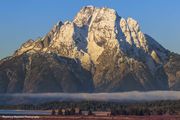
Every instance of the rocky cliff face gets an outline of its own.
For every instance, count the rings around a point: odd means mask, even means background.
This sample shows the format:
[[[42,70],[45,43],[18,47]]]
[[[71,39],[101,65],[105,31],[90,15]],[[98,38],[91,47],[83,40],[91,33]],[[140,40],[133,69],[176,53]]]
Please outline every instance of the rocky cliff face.
[[[29,40],[20,47],[14,54],[14,55],[6,59],[0,60],[0,92],[4,93],[15,92],[112,92],[138,90],[142,91],[153,90],[179,90],[180,78],[179,74],[180,66],[178,66],[179,60],[179,55],[173,54],[158,43],[151,37],[143,33],[140,28],[138,22],[131,18],[125,19],[118,15],[115,10],[107,8],[97,8],[92,6],[88,6],[82,8],[78,14],[77,14],[72,22],[67,21],[65,22],[58,22],[46,36],[37,40]]]

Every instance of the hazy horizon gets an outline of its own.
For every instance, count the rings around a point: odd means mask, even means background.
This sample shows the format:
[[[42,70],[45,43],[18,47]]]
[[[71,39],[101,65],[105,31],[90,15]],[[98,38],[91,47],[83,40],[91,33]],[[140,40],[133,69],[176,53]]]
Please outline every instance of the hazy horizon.
[[[67,20],[71,21],[77,13],[83,6],[92,5],[98,7],[108,7],[116,10],[120,16],[125,17],[123,18],[132,17],[138,21],[143,32],[148,34],[156,40],[162,45],[166,48],[173,52],[180,53],[180,49],[179,46],[180,42],[179,40],[180,36],[179,32],[180,24],[177,23],[180,21],[180,14],[178,13],[180,10],[180,0],[174,0],[173,2],[169,0],[154,0],[148,1],[140,0],[136,1],[128,0],[115,1],[109,0],[100,1],[90,0],[76,0],[75,2],[54,0],[55,1],[39,0],[30,0],[32,1],[26,0],[22,1],[2,0],[0,3],[0,15],[1,13],[0,20],[0,38],[1,42],[0,47],[0,59],[10,55],[23,43],[29,39],[35,39],[39,37],[43,37],[57,22],[61,20],[63,22]]]

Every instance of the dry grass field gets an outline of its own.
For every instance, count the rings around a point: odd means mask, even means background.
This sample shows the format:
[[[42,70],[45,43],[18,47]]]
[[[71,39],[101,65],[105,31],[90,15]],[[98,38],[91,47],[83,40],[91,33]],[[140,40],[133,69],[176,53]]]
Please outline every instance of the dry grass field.
[[[1,115],[0,120],[180,120],[180,116],[173,116],[166,115],[162,116],[123,116],[107,117],[102,117],[86,116],[13,116],[15,117],[11,116],[2,116]]]

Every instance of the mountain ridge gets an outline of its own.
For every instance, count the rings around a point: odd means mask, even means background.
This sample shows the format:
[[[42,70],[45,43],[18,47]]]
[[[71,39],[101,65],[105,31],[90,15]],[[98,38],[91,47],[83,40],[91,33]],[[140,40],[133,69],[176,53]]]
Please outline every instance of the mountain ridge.
[[[115,10],[108,8],[97,8],[93,6],[85,6],[77,14],[72,22],[68,21],[64,22],[58,22],[52,29],[52,30],[43,37],[36,40],[29,40],[20,47],[9,59],[0,60],[0,80],[3,84],[0,89],[4,87],[3,91],[8,92],[8,89],[12,89],[10,92],[14,92],[10,84],[16,86],[14,82],[18,85],[17,81],[19,80],[18,75],[22,80],[23,84],[18,92],[47,92],[52,90],[53,87],[46,90],[40,85],[48,83],[52,84],[51,86],[60,85],[53,92],[75,92],[76,90],[70,88],[77,88],[90,85],[85,91],[85,88],[76,92],[107,92],[128,91],[137,90],[141,91],[156,90],[166,90],[173,89],[172,86],[176,86],[175,90],[179,89],[178,84],[179,86],[180,77],[178,73],[180,69],[179,65],[177,65],[175,73],[170,72],[172,68],[168,66],[171,56],[174,56],[176,63],[179,64],[176,59],[179,59],[179,55],[173,54],[158,43],[151,37],[141,31],[138,22],[131,18],[125,19],[119,16]],[[20,73],[16,73],[16,69],[10,66],[4,67],[10,61],[16,61],[10,64],[13,66],[17,61],[26,58],[27,60],[19,62],[25,65],[19,64],[22,68]],[[63,58],[67,58],[63,61],[73,61],[68,64],[62,63],[58,60]],[[38,71],[42,71],[39,77],[32,78],[29,76],[34,76]],[[58,71],[63,67],[64,72],[58,74]],[[26,87],[30,84],[32,84],[30,88],[26,91]],[[68,74],[69,78],[67,76],[63,79],[64,74]],[[65,70],[64,64],[69,68]],[[87,76],[83,76],[82,73],[88,74]],[[17,78],[14,80],[13,75]],[[59,65],[59,69],[55,67]],[[29,81],[27,85],[25,81]],[[88,84],[84,82],[88,80]],[[47,63],[48,68],[45,68]],[[44,63],[45,66],[40,65]],[[79,65],[78,69],[75,68]],[[83,78],[84,81],[80,80]],[[52,71],[51,73],[48,69]],[[45,69],[45,71],[41,70]],[[24,78],[20,77],[24,76]],[[63,86],[67,86],[67,88]]]

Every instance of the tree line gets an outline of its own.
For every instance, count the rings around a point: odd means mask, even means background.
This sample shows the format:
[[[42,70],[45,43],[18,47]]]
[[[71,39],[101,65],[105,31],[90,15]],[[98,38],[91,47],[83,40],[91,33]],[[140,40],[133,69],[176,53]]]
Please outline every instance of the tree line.
[[[40,104],[35,105],[31,104],[12,105],[0,105],[0,109],[14,109],[33,110],[45,110],[64,109],[69,108],[73,110],[73,109],[78,107],[79,108],[82,110],[87,111],[111,111],[111,115],[154,115],[165,115],[163,114],[175,115],[180,114],[180,100],[163,100],[161,101],[153,101],[135,102],[111,102],[93,101],[83,101],[75,102],[69,101],[55,102],[51,102]],[[66,114],[70,114],[72,113],[68,113]]]

